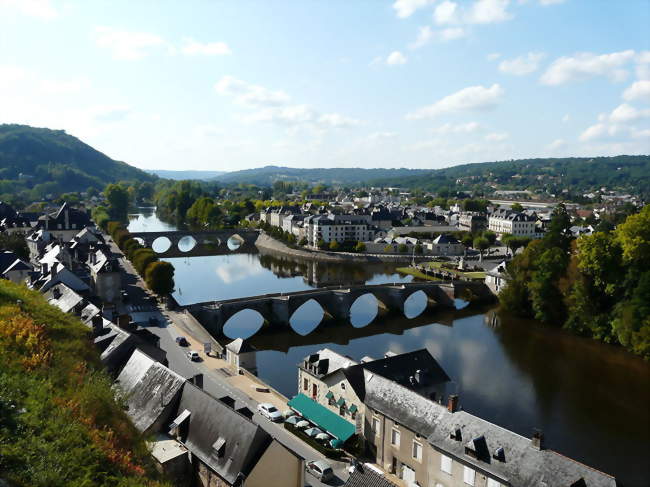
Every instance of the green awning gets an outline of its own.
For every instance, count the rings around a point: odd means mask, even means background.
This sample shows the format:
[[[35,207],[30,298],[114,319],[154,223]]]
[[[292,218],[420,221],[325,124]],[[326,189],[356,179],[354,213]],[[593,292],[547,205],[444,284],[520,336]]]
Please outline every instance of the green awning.
[[[330,399],[334,397],[334,394],[330,391],[329,390],[325,396],[328,399]]]
[[[355,426],[330,410],[312,400],[303,394],[298,394],[288,402],[288,406],[299,413],[305,418],[319,426],[322,429],[343,442],[355,434]]]
[[[345,403],[345,402],[344,398],[341,397],[336,403],[336,405],[340,407],[344,405]]]
[[[350,413],[353,413],[357,411],[357,406],[353,404],[349,409]]]

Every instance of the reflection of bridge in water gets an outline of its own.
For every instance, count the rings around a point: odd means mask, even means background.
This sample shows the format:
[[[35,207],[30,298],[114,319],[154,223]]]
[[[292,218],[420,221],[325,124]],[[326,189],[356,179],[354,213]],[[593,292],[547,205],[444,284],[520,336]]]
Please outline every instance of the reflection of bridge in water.
[[[155,242],[162,245],[165,241],[169,241],[169,247],[163,251],[156,252],[158,256],[163,258],[184,257],[192,257],[214,255],[224,255],[234,253],[258,253],[255,243],[259,235],[258,231],[245,228],[228,229],[204,231],[169,231],[147,232],[131,232],[131,237],[140,241],[143,246],[153,248]],[[189,248],[184,249],[185,245]]]
[[[492,295],[484,284],[461,281],[452,282],[418,282],[321,288],[298,292],[270,294],[219,301],[193,304],[183,307],[189,312],[214,336],[223,335],[223,329],[229,319],[244,310],[253,310],[261,315],[267,329],[290,330],[290,319],[300,307],[311,301],[315,301],[323,310],[324,320],[330,321],[349,322],[351,309],[358,298],[370,294],[377,300],[379,310],[385,313],[404,314],[404,304],[414,293],[423,293],[426,297],[428,309],[455,309],[455,298],[462,298],[469,301],[489,299]]]

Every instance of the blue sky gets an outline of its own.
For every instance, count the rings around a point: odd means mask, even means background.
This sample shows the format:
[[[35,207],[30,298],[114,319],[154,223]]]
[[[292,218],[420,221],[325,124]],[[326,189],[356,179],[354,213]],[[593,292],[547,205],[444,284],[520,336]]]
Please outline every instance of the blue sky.
[[[142,168],[234,170],[272,164],[300,167],[393,167],[438,168],[462,163],[530,157],[650,154],[650,0],[480,0],[182,1],[87,1],[0,0],[0,123],[22,123],[66,130],[111,156]]]

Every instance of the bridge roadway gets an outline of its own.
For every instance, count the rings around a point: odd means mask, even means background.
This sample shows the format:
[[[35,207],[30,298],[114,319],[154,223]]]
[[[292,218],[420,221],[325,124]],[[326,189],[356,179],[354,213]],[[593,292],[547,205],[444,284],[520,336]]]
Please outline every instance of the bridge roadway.
[[[221,335],[224,326],[230,318],[239,312],[248,309],[256,311],[264,318],[265,326],[284,328],[290,328],[290,319],[295,311],[308,301],[313,300],[320,305],[326,318],[338,321],[349,321],[351,308],[358,297],[371,293],[377,300],[380,310],[403,314],[405,301],[414,293],[421,291],[427,296],[427,308],[438,307],[448,309],[455,309],[455,298],[461,297],[467,299],[485,299],[491,296],[485,284],[462,281],[440,282],[418,282],[351,286],[347,287],[327,287],[290,293],[277,293],[218,301],[191,304],[183,307],[190,313],[213,335]]]
[[[152,247],[154,242],[160,238],[167,238],[171,244],[169,248],[163,252],[157,252],[158,257],[185,257],[205,255],[222,255],[234,253],[258,253],[255,243],[259,235],[259,231],[246,228],[233,228],[229,229],[202,231],[194,231],[190,230],[182,231],[131,232],[132,238],[139,239],[145,247]],[[179,242],[186,237],[192,237],[196,243],[190,250],[180,250]],[[237,246],[229,247],[228,242],[231,238]]]

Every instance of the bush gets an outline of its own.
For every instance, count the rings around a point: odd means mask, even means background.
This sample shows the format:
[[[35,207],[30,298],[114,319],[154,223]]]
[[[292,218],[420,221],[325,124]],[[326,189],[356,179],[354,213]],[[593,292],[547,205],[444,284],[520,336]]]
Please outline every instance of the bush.
[[[398,252],[403,253],[407,253],[408,251],[408,246],[405,244],[400,244],[398,247]]]
[[[333,251],[337,251],[341,248],[340,247],[339,243],[335,240],[334,240],[330,242],[329,246],[329,250]]]
[[[137,271],[140,275],[144,275],[145,271],[149,265],[153,262],[157,261],[158,259],[153,250],[149,248],[141,248],[134,251],[133,255],[130,259]]]
[[[321,240],[318,240],[317,245],[319,249],[324,250],[327,248],[327,244],[323,239],[319,239]]]
[[[366,250],[366,246],[364,242],[358,241],[360,242],[357,242],[354,248],[355,252],[365,252]]]
[[[308,240],[304,237],[303,238],[302,237],[298,243],[301,246],[306,246],[308,244]]]
[[[383,250],[386,253],[392,253],[393,251],[393,247],[390,245],[386,245]]]

